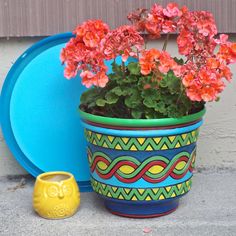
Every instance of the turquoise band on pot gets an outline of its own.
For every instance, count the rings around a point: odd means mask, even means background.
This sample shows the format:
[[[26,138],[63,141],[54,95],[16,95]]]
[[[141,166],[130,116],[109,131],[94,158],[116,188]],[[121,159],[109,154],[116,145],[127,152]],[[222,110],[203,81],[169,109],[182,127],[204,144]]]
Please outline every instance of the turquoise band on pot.
[[[131,183],[128,184],[128,187],[133,188],[156,188],[179,184],[188,180],[191,179],[192,175],[193,175],[192,173],[188,171],[184,177],[180,179],[174,179],[170,176],[163,181],[159,183],[152,183],[148,182],[143,179],[142,178],[135,182]],[[124,187],[124,188],[127,187],[127,183],[124,183],[118,180],[117,179],[117,178],[113,176],[112,178],[108,179],[105,180],[98,176],[99,175],[95,172],[90,175],[94,178],[94,179],[100,182],[115,186]]]
[[[187,132],[189,132],[198,128],[203,124],[203,121],[201,119],[200,121],[193,125],[188,126],[179,128],[162,130],[117,130],[104,128],[98,127],[93,126],[88,124],[84,122],[82,122],[82,124],[85,128],[95,132],[104,134],[109,135],[119,136],[124,137],[154,137],[170,135],[179,134]]]

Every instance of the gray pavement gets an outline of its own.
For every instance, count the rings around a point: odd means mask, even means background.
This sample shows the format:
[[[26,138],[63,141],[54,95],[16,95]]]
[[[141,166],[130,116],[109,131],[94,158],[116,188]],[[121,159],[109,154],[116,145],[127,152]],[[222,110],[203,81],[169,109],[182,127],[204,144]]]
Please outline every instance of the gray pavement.
[[[195,235],[204,236],[219,235],[236,236],[236,170],[232,169],[216,169],[212,171],[204,170],[198,170],[195,174],[191,191],[181,200],[179,208],[173,213],[164,217],[148,219],[130,219],[112,215],[104,209],[102,201],[98,199],[94,193],[81,193],[81,205],[77,214],[70,218],[62,220],[47,220],[39,217],[32,209],[32,193],[34,180],[30,177],[26,177],[25,182],[21,181],[21,177],[0,177],[0,235],[8,236],[21,235],[27,236],[34,235],[64,235],[74,235],[78,236],[83,235],[97,235],[101,236],[105,235],[120,235],[124,236],[135,235],[149,235],[147,236],[155,235],[159,236],[168,235],[175,235],[188,236]]]

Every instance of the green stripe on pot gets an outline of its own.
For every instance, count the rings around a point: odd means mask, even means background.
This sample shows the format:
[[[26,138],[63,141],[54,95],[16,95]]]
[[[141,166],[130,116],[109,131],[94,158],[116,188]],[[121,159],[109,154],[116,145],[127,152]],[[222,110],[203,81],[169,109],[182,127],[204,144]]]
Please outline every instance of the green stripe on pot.
[[[111,125],[123,126],[128,127],[138,127],[167,126],[175,125],[179,124],[183,124],[191,122],[196,121],[202,118],[206,111],[206,109],[205,108],[200,111],[196,113],[178,118],[171,118],[151,119],[128,119],[118,118],[106,117],[95,115],[79,110],[80,115],[82,119],[92,122],[97,123]]]

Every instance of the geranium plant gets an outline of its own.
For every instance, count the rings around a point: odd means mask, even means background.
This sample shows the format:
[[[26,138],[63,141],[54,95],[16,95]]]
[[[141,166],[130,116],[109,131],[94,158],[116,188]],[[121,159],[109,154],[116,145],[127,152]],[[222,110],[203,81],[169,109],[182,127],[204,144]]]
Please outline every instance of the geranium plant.
[[[155,3],[150,10],[140,9],[127,15],[132,25],[124,25],[112,30],[102,20],[89,20],[80,25],[73,31],[75,37],[71,39],[61,53],[61,59],[65,66],[65,77],[69,79],[76,76],[79,72],[83,85],[89,88],[81,97],[80,109],[89,113],[109,117],[132,118],[154,118],[179,117],[194,113],[202,109],[205,103],[211,101],[217,101],[225,86],[225,81],[231,81],[232,74],[228,65],[236,61],[236,43],[228,42],[228,36],[224,34],[217,35],[217,28],[212,14],[205,11],[189,11],[185,6],[181,8],[175,3],[169,3],[165,8]],[[170,33],[176,33],[179,53],[184,58],[173,58],[166,50]],[[162,49],[145,49],[148,39],[157,39],[166,34],[166,38]],[[105,63],[106,60],[112,60],[112,73],[107,74],[108,68]],[[120,55],[122,63],[116,62]],[[137,58],[130,61],[129,58]]]

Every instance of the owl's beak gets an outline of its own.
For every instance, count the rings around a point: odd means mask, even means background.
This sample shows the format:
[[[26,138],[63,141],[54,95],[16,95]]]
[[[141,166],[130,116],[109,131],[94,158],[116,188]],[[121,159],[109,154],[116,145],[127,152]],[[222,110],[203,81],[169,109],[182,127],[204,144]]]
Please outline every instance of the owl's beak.
[[[58,197],[61,199],[65,198],[64,197],[64,193],[61,191],[60,190]]]

